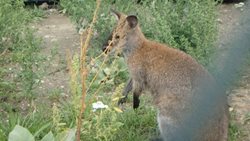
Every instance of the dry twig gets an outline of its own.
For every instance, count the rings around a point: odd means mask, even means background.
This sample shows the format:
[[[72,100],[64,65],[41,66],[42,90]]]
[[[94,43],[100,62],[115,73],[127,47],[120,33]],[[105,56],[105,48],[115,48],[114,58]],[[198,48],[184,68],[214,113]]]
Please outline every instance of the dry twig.
[[[95,9],[93,18],[89,28],[88,27],[88,32],[87,37],[83,45],[83,36],[82,34],[80,38],[81,42],[81,54],[80,67],[82,88],[82,92],[81,107],[80,112],[78,118],[77,128],[76,135],[76,140],[79,141],[80,141],[80,137],[82,122],[82,115],[85,110],[86,106],[85,102],[86,92],[86,83],[85,83],[87,75],[86,60],[86,54],[87,50],[91,37],[93,33],[93,29],[94,23],[95,23],[97,19],[97,15],[100,5],[100,0],[96,0],[96,9]]]

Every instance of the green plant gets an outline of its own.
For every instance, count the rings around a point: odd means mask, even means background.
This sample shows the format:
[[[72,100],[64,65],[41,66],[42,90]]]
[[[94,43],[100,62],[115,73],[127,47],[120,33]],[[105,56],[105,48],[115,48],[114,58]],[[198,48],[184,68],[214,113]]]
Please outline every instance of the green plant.
[[[231,121],[229,122],[228,135],[229,135],[228,137],[229,139],[227,140],[232,141],[237,141],[237,140],[241,135],[241,131],[239,127],[235,121],[236,115],[237,114],[233,111],[230,112],[230,117]]]
[[[250,122],[250,113],[247,113],[245,119],[244,123],[246,124]]]
[[[32,18],[34,18],[36,20],[40,20],[40,19],[45,17],[46,16],[45,11],[40,8],[38,8],[38,7],[34,5],[33,9],[32,7],[29,9],[31,14],[32,14]]]
[[[239,128],[235,123],[231,122],[230,121],[229,128],[229,141],[238,141],[236,140],[240,137],[241,133]]]
[[[42,111],[36,112],[38,111],[33,111],[33,113],[30,113],[24,116],[25,115],[18,114],[14,112],[9,112],[8,117],[1,120],[0,129],[2,133],[0,137],[0,139],[4,141],[7,140],[8,136],[8,135],[15,126],[18,125],[22,126],[28,129],[33,133],[35,138],[37,139],[41,139],[42,136],[51,129],[52,125],[51,120],[49,116],[44,114],[46,112],[41,110]]]
[[[178,48],[186,52],[195,58],[200,62],[206,66],[210,61],[211,54],[213,53],[214,47],[214,43],[216,40],[217,34],[216,29],[216,12],[215,1],[209,0],[203,0],[189,1],[184,0],[180,1],[175,2],[169,1],[150,3],[150,7],[142,9],[137,9],[146,11],[142,12],[137,11],[143,22],[142,25],[145,30],[145,34],[152,38],[164,43],[167,43],[173,47]],[[149,13],[146,17],[143,13]],[[148,12],[153,10],[153,12]]]
[[[35,141],[34,136],[32,136],[32,134],[26,129],[20,126],[16,125],[12,132],[10,132],[8,141],[14,141],[18,140],[23,141]]]
[[[212,0],[192,0],[188,1],[184,0],[176,1],[168,0],[170,1],[148,0],[143,1],[143,4],[135,4],[135,1],[128,1],[116,0],[114,5],[117,10],[129,14],[137,14],[144,33],[147,37],[160,42],[169,44],[173,47],[181,49],[194,57],[203,64],[206,65],[211,62],[211,56],[214,51],[214,45],[217,36],[216,15],[216,2]],[[65,0],[61,0],[61,5],[71,16],[73,20],[77,23],[78,29],[85,29],[87,26],[92,16],[92,12],[94,8],[94,1],[77,1],[70,2]],[[98,34],[93,40],[92,45],[95,48],[89,51],[92,52],[99,52],[97,47],[101,48],[102,44],[106,39],[111,30],[114,23],[114,18],[109,13],[113,1],[109,0],[102,4],[97,24],[96,23],[95,29]]]
[[[3,87],[13,88],[15,89],[8,90],[9,92],[22,93],[28,95],[33,96],[33,91],[34,87],[39,83],[35,80],[39,78],[39,73],[36,72],[40,61],[42,60],[42,56],[38,55],[39,50],[40,40],[33,35],[33,30],[26,25],[31,22],[32,18],[31,14],[23,8],[23,0],[11,1],[6,2],[2,0],[0,2],[1,6],[0,15],[1,15],[0,24],[0,35],[1,39],[0,44],[0,50],[1,56],[0,63],[2,67],[0,83]],[[5,88],[0,93],[1,95],[5,95]]]
[[[35,141],[35,139],[33,135],[25,128],[21,126],[17,125],[16,125],[14,129],[10,132],[8,139],[8,141]],[[56,136],[54,136],[52,132],[50,132],[44,136],[41,140],[42,141],[74,141],[75,139],[75,129],[68,129],[60,133]]]
[[[35,16],[29,11],[24,8],[23,0],[10,1],[0,0],[0,17],[1,15],[0,24],[0,63],[1,67],[0,72],[0,109],[1,113],[0,118],[1,118],[0,125],[0,140],[6,140],[8,134],[15,125],[16,124],[21,124],[26,127],[27,127],[32,131],[38,129],[33,125],[42,126],[45,116],[39,117],[34,118],[27,113],[34,113],[34,107],[30,107],[32,103],[35,96],[34,89],[39,85],[40,71],[40,64],[43,58],[39,53],[40,49],[40,40],[34,34],[34,30],[29,27]]]

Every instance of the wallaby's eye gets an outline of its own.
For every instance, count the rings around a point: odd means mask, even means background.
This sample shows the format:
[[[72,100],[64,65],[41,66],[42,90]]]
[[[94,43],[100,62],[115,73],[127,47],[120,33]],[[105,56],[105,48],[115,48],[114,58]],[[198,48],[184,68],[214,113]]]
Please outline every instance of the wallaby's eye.
[[[119,35],[115,35],[115,39],[119,39],[121,37]]]

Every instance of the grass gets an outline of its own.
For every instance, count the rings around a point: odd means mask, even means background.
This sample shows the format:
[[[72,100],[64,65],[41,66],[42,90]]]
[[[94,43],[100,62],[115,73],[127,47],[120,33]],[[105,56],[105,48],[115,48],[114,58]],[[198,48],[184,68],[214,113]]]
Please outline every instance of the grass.
[[[39,79],[46,74],[36,71],[43,66],[39,63],[44,59],[39,52],[40,40],[34,36],[34,31],[27,26],[34,20],[44,17],[44,13],[39,9],[24,9],[21,0],[13,3],[0,0],[0,11],[2,15],[8,14],[0,19],[0,37],[5,40],[0,43],[1,46],[0,51],[4,53],[4,57],[0,59],[1,66],[0,71],[0,109],[4,114],[0,114],[0,140],[6,141],[10,132],[17,125],[21,125],[29,130],[36,140],[41,140],[45,135],[51,131],[54,136],[60,135],[69,129],[75,129],[80,109],[81,88],[80,74],[79,70],[80,66],[80,58],[78,54],[67,54],[67,64],[69,69],[70,81],[70,96],[66,98],[60,95],[60,90],[55,88],[51,90],[47,97],[38,96],[39,92],[35,91],[40,84]],[[106,2],[102,2],[100,12],[98,13],[97,22],[94,26],[93,32],[97,34],[91,39],[86,58],[88,72],[88,76],[86,79],[87,93],[85,102],[87,106],[83,115],[83,121],[81,131],[81,138],[87,141],[97,141],[101,140],[112,141],[139,141],[146,140],[159,135],[156,120],[156,110],[151,104],[151,97],[146,95],[142,96],[141,104],[139,109],[133,110],[131,105],[132,99],[130,94],[128,104],[125,105],[125,111],[121,113],[117,108],[117,99],[120,95],[125,82],[128,78],[128,74],[125,63],[123,58],[119,57],[101,55],[101,46],[112,29],[115,21],[109,13],[111,7],[111,0]],[[209,0],[191,1],[179,1],[175,3],[171,1],[163,2],[146,0],[144,4],[136,4],[131,1],[116,0],[114,5],[117,10],[127,13],[132,12],[138,15],[143,31],[148,38],[164,43],[168,43],[172,46],[185,51],[200,61],[202,64],[207,65],[210,61],[216,36],[216,26],[215,19],[216,15],[214,1]],[[71,1],[61,0],[61,6],[76,24],[76,28],[83,31],[89,27],[95,5],[95,1],[85,1],[73,0]],[[109,107],[108,109],[97,110],[96,112],[92,112],[92,102],[101,101]],[[238,135],[238,130],[236,126],[231,123],[230,128],[231,141],[234,141]],[[57,48],[51,49],[50,60],[58,54]],[[23,101],[27,103],[28,107],[21,107]],[[9,77],[17,75],[14,78]],[[186,7],[185,11],[182,7]],[[106,60],[105,64],[102,60]]]
[[[236,115],[234,114],[237,114],[233,111],[231,111],[230,114],[230,119],[231,119],[229,123],[229,131],[228,129],[229,135],[229,139],[227,140],[232,141],[237,141],[237,139],[241,136],[241,132],[238,125],[232,120],[234,120]]]
[[[29,26],[31,22],[37,19],[34,13],[36,13],[37,9],[33,10],[28,10],[24,9],[23,0],[10,1],[0,0],[0,15],[2,15],[0,21],[0,63],[1,67],[0,72],[0,109],[1,113],[0,118],[1,118],[0,125],[0,140],[7,140],[9,132],[13,129],[16,124],[19,124],[30,129],[33,132],[37,132],[38,127],[40,128],[46,124],[47,124],[49,120],[45,120],[47,116],[41,107],[37,113],[37,108],[35,104],[35,100],[37,97],[37,92],[33,91],[38,87],[40,82],[39,80],[42,75],[42,69],[41,62],[45,59],[40,53],[40,46],[41,40],[34,35],[34,30]],[[42,113],[39,112],[43,111]]]
[[[237,141],[241,135],[241,132],[239,128],[235,123],[231,122],[230,121],[229,128],[229,141]]]

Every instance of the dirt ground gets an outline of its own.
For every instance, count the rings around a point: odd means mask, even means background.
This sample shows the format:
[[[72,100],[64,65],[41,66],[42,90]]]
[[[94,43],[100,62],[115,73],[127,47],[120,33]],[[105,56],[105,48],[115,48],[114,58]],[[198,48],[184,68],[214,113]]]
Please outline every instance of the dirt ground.
[[[72,23],[69,18],[55,10],[49,10],[47,16],[47,18],[45,18],[41,21],[35,24],[35,28],[37,28],[37,35],[43,39],[42,45],[43,49],[42,50],[43,55],[47,56],[47,60],[42,63],[48,64],[46,70],[46,75],[42,78],[41,83],[43,84],[39,88],[40,94],[48,94],[59,93],[59,95],[68,96],[69,92],[69,77],[67,69],[67,55],[72,54],[75,52],[77,53],[80,49],[79,36],[74,25]]]
[[[45,95],[49,93],[51,94],[55,93],[59,93],[60,95],[67,96],[69,95],[69,90],[68,86],[69,78],[67,70],[67,64],[66,57],[68,50],[75,52],[79,52],[79,35],[76,30],[74,25],[70,22],[69,18],[60,13],[55,10],[50,10],[48,16],[41,21],[35,24],[35,28],[37,28],[37,35],[43,38],[43,54],[48,55],[47,59],[44,63],[48,63],[49,64],[46,70],[47,74],[41,81],[42,85],[37,89],[40,93]],[[241,131],[242,136],[238,141],[250,141],[250,65],[244,72],[242,78],[238,83],[237,87],[234,87],[230,94],[229,98],[230,110],[234,115],[232,119],[237,125]],[[218,6],[219,16],[217,20],[219,24],[219,34],[218,47],[220,50],[222,52],[227,49],[226,42],[232,38],[235,30],[240,26],[239,22],[240,16],[245,7],[236,8],[234,4],[222,4],[224,5]],[[55,55],[50,55],[52,51]]]
[[[250,141],[250,67],[249,63],[246,63],[246,65],[244,69],[241,73],[242,73],[239,82],[236,82],[232,89],[229,93],[228,101],[229,101],[231,115],[231,120],[233,124],[236,124],[240,131],[240,138],[236,140],[239,141]],[[218,19],[219,25],[219,36],[218,45],[220,52],[221,56],[228,49],[227,42],[231,42],[230,41],[234,36],[237,31],[241,28],[240,21],[242,13],[246,7],[242,7],[238,8],[235,7],[235,4],[226,4],[219,6],[219,14],[220,14]]]

